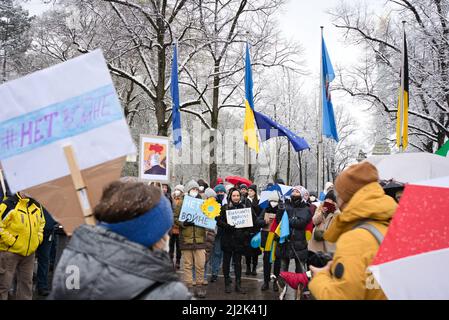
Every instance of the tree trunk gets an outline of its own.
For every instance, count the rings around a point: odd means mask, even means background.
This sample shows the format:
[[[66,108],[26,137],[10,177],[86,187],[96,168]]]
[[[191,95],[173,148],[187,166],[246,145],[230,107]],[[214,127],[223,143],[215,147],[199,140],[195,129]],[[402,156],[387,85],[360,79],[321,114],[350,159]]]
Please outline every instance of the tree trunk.
[[[210,151],[210,155],[209,174],[210,184],[214,184],[217,180],[218,170],[215,151],[216,147],[216,133],[218,128],[219,104],[219,90],[220,80],[219,76],[220,66],[220,60],[216,60],[214,67],[214,74],[213,98],[211,118],[211,125],[212,131],[210,137],[209,143]]]
[[[165,80],[166,64],[166,52],[164,44],[165,38],[165,24],[164,20],[162,14],[159,12],[157,20],[158,31],[157,37],[157,41],[159,45],[157,55],[158,67],[158,80],[156,88],[156,99],[154,102],[156,111],[156,115],[158,128],[158,135],[163,136],[168,136],[168,126],[165,120],[166,110],[166,105],[164,101],[165,93],[165,86],[166,78]],[[159,6],[160,9],[160,3]]]

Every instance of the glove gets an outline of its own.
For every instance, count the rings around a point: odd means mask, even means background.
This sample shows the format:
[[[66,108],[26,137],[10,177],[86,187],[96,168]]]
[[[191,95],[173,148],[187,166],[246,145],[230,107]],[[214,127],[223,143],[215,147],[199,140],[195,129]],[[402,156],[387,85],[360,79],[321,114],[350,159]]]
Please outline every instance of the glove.
[[[226,230],[230,231],[235,230],[235,226],[227,224],[225,227]]]
[[[192,221],[188,220],[187,220],[183,222],[183,226],[186,227],[190,226],[194,226],[194,223]]]

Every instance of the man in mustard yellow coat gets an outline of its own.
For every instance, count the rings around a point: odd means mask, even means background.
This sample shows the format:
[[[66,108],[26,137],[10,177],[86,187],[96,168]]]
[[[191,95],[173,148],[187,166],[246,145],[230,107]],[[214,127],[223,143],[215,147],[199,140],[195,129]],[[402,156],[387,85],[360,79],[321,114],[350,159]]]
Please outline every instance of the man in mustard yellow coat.
[[[0,300],[6,300],[15,275],[17,279],[16,299],[21,300],[32,300],[32,281],[35,252],[43,240],[43,232],[45,224],[45,220],[42,207],[38,202],[20,193],[16,193],[0,203],[0,214],[1,218],[0,223]]]
[[[397,206],[396,202],[390,197],[386,195],[378,182],[378,173],[376,168],[368,162],[364,162],[352,166],[341,173],[335,182],[335,190],[337,194],[337,203],[342,213],[335,218],[324,235],[325,241],[336,242],[336,249],[333,260],[324,268],[311,268],[313,278],[309,285],[311,292],[316,299],[347,299],[356,300],[386,299],[385,295],[371,274],[367,269],[374,258],[379,248],[379,243],[373,233],[365,229],[358,227],[362,224],[369,224],[377,230],[384,236]]]

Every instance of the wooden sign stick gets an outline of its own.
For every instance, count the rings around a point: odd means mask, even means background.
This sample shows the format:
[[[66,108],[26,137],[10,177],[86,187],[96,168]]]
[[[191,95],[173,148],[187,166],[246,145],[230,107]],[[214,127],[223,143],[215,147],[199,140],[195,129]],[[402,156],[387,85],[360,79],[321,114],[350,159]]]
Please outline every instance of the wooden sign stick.
[[[2,171],[2,169],[0,169],[0,181],[4,197],[6,196],[6,188],[4,178]],[[4,200],[2,199],[0,199],[0,200]]]
[[[70,145],[64,147],[64,151],[66,158],[71,174],[73,182],[78,198],[84,217],[85,223],[91,225],[95,225],[96,223],[95,219],[93,216],[93,211],[91,207],[87,192],[87,188],[85,184],[78,166],[72,146]]]

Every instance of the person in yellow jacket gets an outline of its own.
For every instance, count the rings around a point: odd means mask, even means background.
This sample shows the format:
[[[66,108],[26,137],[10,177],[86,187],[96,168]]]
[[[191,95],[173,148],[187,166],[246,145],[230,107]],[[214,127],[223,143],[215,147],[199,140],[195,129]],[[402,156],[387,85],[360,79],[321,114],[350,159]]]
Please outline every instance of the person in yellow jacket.
[[[39,203],[21,193],[16,193],[0,203],[0,213],[1,217],[0,226],[0,299],[4,300],[8,299],[8,293],[10,289],[15,275],[17,279],[16,299],[21,300],[32,300],[32,281],[35,252],[43,240],[43,232],[45,224],[45,220],[42,207]]]
[[[397,206],[396,202],[390,197],[386,195],[378,182],[378,173],[376,168],[368,162],[364,162],[351,166],[340,174],[335,181],[335,189],[337,196],[337,203],[342,212],[335,218],[324,235],[325,241],[336,242],[336,249],[333,259],[323,268],[317,268],[311,267],[313,277],[309,285],[310,290],[315,299],[362,300],[369,300],[386,299],[385,295],[371,274],[367,269],[374,258],[379,248],[379,243],[374,234],[359,226],[363,224],[369,224],[384,236]]]

